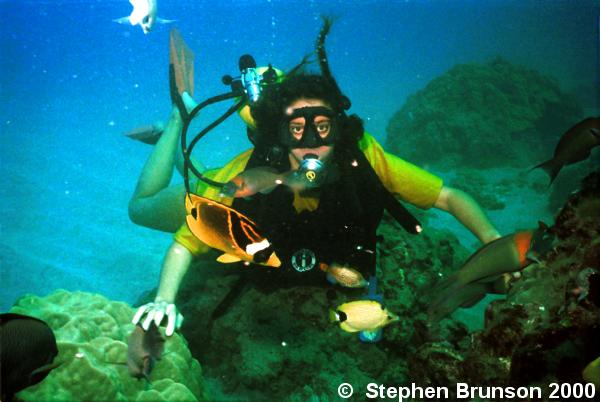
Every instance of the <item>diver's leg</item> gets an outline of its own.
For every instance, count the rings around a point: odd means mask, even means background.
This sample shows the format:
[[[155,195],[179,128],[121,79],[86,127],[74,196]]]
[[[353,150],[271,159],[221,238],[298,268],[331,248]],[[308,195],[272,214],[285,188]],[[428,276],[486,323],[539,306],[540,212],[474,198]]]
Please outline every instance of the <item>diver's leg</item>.
[[[173,232],[185,221],[184,192],[183,186],[169,187],[173,172],[176,155],[179,151],[179,136],[182,126],[182,121],[178,110],[174,106],[169,121],[162,135],[156,144],[152,153],[146,162],[139,177],[137,185],[129,204],[129,216],[134,223],[162,231]]]
[[[192,111],[198,104],[191,96],[188,92],[183,92],[181,96],[186,109],[188,113]],[[175,166],[178,172],[184,177],[184,160],[183,153],[180,146],[176,153],[176,157]],[[197,169],[202,173],[206,170],[205,166],[201,162],[197,160],[192,157],[191,161],[196,169]],[[192,139],[188,133],[188,142]]]
[[[163,189],[154,195],[149,197],[132,199],[129,204],[129,215],[131,220],[136,224],[164,232],[173,233],[178,230],[185,221],[186,212],[184,204],[185,200],[185,189],[182,183],[181,185],[170,186]]]

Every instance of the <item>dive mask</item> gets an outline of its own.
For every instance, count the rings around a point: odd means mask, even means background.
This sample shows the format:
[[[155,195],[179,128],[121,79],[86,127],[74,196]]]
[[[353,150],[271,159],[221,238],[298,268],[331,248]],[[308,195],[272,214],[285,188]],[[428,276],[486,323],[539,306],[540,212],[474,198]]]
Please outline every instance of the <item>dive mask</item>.
[[[338,130],[336,117],[336,113],[328,107],[322,106],[312,106],[295,109],[290,115],[286,115],[283,120],[280,127],[280,142],[285,146],[291,149],[296,148],[316,148],[325,145],[331,145],[335,143],[338,135]],[[302,117],[305,121],[293,121]]]

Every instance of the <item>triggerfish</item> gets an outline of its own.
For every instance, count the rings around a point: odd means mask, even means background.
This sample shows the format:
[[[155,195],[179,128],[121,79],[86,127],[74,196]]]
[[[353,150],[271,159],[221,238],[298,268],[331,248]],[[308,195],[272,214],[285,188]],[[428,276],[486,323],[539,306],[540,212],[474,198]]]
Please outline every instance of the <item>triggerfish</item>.
[[[130,375],[136,378],[144,378],[149,382],[149,377],[157,361],[160,360],[164,350],[165,340],[160,333],[156,326],[152,323],[146,332],[140,325],[136,325],[128,340],[127,359],[127,364]]]
[[[400,320],[397,316],[386,309],[382,304],[377,301],[371,300],[360,300],[346,303],[339,306],[334,310],[330,310],[330,322],[340,322],[340,328],[347,332],[374,331],[382,328],[391,323]]]
[[[521,270],[551,250],[554,245],[555,236],[549,232],[547,226],[540,222],[540,227],[535,230],[524,230],[500,238],[484,245],[472,255],[459,270],[435,286],[432,293],[433,299],[428,310],[430,318],[435,321],[440,319],[450,314],[459,307],[469,307],[481,299],[493,289],[493,283],[505,274]]]
[[[565,166],[570,165],[588,158],[592,149],[600,144],[600,117],[594,118],[587,118],[578,123],[563,134],[555,149],[553,158],[538,165],[533,168],[542,168],[550,177],[550,183],[552,183],[564,165]]]
[[[19,314],[6,313],[0,315],[0,400],[5,402],[12,400],[14,394],[30,386],[41,382],[49,373],[61,363],[55,361],[58,351],[55,335],[49,326],[44,322],[36,318]]]
[[[210,247],[220,250],[224,253],[216,260],[223,263],[231,263],[241,261],[279,268],[281,262],[275,253],[271,244],[265,237],[260,234],[259,230],[254,222],[232,208],[207,198],[188,193],[186,197],[187,225],[192,233],[200,240]]]

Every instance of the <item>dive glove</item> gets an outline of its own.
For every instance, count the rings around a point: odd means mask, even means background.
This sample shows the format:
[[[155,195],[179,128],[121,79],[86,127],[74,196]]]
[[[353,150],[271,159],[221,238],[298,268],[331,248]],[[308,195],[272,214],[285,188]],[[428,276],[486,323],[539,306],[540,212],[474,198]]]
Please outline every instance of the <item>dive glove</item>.
[[[154,302],[148,303],[138,308],[131,322],[135,325],[141,323],[142,328],[147,331],[153,321],[157,328],[166,316],[167,319],[166,336],[171,336],[175,330],[180,328],[183,321],[183,317],[179,312],[174,304],[158,298]]]

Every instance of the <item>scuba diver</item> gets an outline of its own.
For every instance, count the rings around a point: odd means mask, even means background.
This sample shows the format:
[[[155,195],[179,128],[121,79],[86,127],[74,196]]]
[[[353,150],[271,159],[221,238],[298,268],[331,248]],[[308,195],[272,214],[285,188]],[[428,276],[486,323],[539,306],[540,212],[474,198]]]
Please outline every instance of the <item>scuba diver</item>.
[[[321,74],[310,74],[297,70],[274,83],[263,87],[259,97],[244,108],[242,115],[249,128],[249,135],[254,147],[233,159],[222,168],[204,172],[196,168],[194,174],[225,185],[217,188],[199,179],[193,193],[228,206],[256,222],[270,242],[281,264],[276,273],[298,283],[309,277],[327,278],[346,287],[364,286],[375,278],[377,229],[385,209],[406,230],[415,234],[422,230],[419,222],[406,211],[398,199],[423,209],[436,208],[450,213],[484,244],[501,237],[472,196],[444,185],[440,178],[385,151],[372,136],[364,131],[362,120],[356,115],[346,115],[351,103],[341,91],[330,72],[324,48],[324,41],[331,24],[327,19],[316,44]],[[157,325],[166,320],[168,337],[180,327],[183,319],[175,304],[177,293],[183,278],[195,257],[208,251],[209,247],[197,238],[185,222],[184,200],[186,196],[181,187],[169,188],[164,176],[161,189],[156,186],[160,207],[150,206],[137,212],[150,215],[151,227],[171,231],[177,223],[181,226],[177,231],[163,261],[158,290],[154,301],[139,308],[132,319],[146,330],[153,322]],[[147,168],[160,166],[171,175],[174,163],[178,138],[186,127],[180,114],[185,114],[181,107],[174,107],[170,120],[140,178],[156,180]],[[262,180],[269,175],[277,175],[277,185],[264,186]],[[345,282],[349,273],[360,273],[358,282]],[[154,155],[161,146],[169,155]],[[250,193],[244,191],[248,187],[254,188]]]

